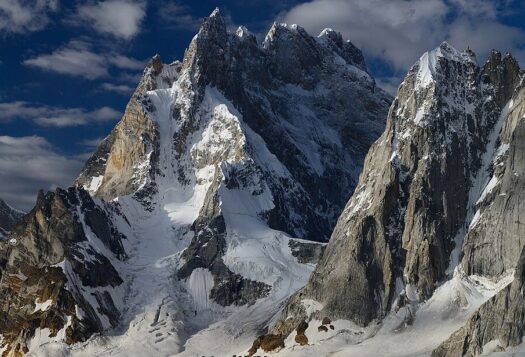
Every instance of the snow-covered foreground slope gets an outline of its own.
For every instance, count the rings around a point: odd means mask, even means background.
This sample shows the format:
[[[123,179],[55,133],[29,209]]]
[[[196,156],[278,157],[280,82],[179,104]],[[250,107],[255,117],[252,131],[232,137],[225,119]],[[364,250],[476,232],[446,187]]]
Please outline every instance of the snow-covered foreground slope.
[[[330,323],[336,328],[327,332],[319,332],[317,327],[321,325],[321,320],[312,320],[306,334],[311,345],[307,346],[300,346],[294,343],[295,334],[291,334],[287,340],[287,347],[275,353],[276,356],[360,356],[390,356],[394,357],[417,356],[429,356],[434,349],[453,332],[462,325],[477,308],[512,280],[512,275],[506,276],[496,283],[476,276],[467,277],[456,274],[453,278],[437,288],[433,296],[427,301],[423,303],[413,303],[409,306],[395,310],[381,322],[372,324],[367,327],[360,327],[346,320],[337,320]],[[414,320],[407,323],[410,319]]]

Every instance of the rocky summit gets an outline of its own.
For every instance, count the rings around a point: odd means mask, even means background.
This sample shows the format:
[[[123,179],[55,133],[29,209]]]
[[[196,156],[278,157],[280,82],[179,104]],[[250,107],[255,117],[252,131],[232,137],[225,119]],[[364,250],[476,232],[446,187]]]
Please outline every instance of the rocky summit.
[[[329,28],[314,38],[298,25],[274,23],[261,42],[243,26],[231,32],[217,9],[203,23],[180,61],[165,64],[157,54],[150,60],[120,122],[100,144],[70,188],[39,193],[35,207],[25,216],[0,203],[0,304],[0,353],[4,356],[260,356],[472,356],[501,353],[524,354],[525,187],[525,76],[514,56],[493,51],[481,66],[472,50],[459,51],[446,42],[421,56],[408,72],[393,99],[375,84],[361,50]]]
[[[41,356],[72,355],[223,355],[248,350],[254,338],[260,335],[288,297],[303,286],[322,253],[342,209],[356,187],[367,150],[383,131],[391,97],[378,87],[369,73],[362,52],[334,30],[326,29],[314,38],[299,26],[274,23],[261,44],[244,26],[230,32],[217,9],[205,20],[180,61],[165,64],[157,54],[151,59],[119,123],[95,150],[72,187],[40,194],[35,207],[12,229],[8,241],[0,242],[1,350],[6,357],[31,353]]]

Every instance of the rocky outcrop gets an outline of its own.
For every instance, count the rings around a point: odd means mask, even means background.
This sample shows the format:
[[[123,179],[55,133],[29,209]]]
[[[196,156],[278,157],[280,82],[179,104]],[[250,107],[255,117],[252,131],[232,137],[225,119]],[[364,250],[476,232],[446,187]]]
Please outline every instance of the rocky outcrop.
[[[513,69],[514,60],[494,54],[483,68],[479,68],[471,51],[459,52],[445,42],[436,49],[423,55],[410,71],[400,87],[388,115],[386,130],[369,151],[357,188],[340,217],[323,256],[310,278],[308,284],[291,298],[284,308],[281,319],[269,330],[271,334],[287,336],[302,320],[326,315],[334,319],[348,319],[365,326],[375,319],[382,319],[390,310],[395,294],[396,285],[402,284],[409,296],[424,300],[430,296],[439,282],[445,279],[456,237],[467,219],[467,211],[473,179],[481,169],[483,155],[494,131],[504,105],[509,99],[515,88],[506,88],[518,82],[519,70]],[[307,315],[302,302],[306,299],[317,301],[322,308],[311,316]]]
[[[0,198],[0,240],[8,236],[9,232],[17,221],[20,220],[24,213],[15,209],[10,206],[4,201]]]
[[[8,240],[0,243],[0,332],[5,356],[16,356],[25,354],[29,342],[38,330],[52,338],[57,338],[69,344],[87,339],[94,333],[116,325],[119,320],[119,312],[108,289],[112,290],[123,282],[112,263],[116,259],[125,257],[122,241],[125,237],[114,228],[109,208],[96,204],[85,191],[74,189],[58,190],[45,194],[40,191],[35,207],[14,226]]]
[[[484,346],[490,342],[496,342],[501,351],[510,346],[516,346],[522,343],[525,332],[525,301],[523,293],[525,286],[525,249],[522,250],[514,276],[515,280],[482,305],[467,322],[462,328],[455,332],[452,336],[433,351],[432,357],[440,357],[477,356],[483,353]]]
[[[121,120],[107,137],[99,145],[94,153],[87,161],[79,177],[76,181],[77,185],[102,198],[110,200],[116,197],[135,193],[148,184],[155,173],[155,159],[158,154],[158,134],[154,123],[148,115],[148,110],[154,110],[146,93],[148,91],[169,86],[176,77],[180,67],[179,61],[169,65],[163,65],[159,55],[155,55],[146,68],[142,77],[126,108],[124,115]],[[153,163],[144,170],[145,161]]]

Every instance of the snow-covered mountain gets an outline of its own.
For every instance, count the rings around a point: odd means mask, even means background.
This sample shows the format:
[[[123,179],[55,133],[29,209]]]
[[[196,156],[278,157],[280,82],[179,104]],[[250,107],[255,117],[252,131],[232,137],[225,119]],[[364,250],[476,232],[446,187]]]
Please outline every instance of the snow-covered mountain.
[[[523,283],[523,260],[519,258],[525,235],[524,178],[525,153],[523,134],[525,109],[523,75],[515,58],[494,51],[481,68],[471,50],[460,52],[443,42],[438,48],[424,54],[410,70],[400,87],[389,111],[385,132],[374,144],[367,155],[358,186],[339,219],[325,252],[305,286],[288,301],[281,314],[270,326],[269,332],[255,341],[251,352],[280,349],[281,355],[387,355],[392,356],[427,355],[467,320],[470,314],[513,279],[512,270],[517,266],[514,282],[481,307],[466,325],[433,353],[437,356],[469,356],[491,351],[521,344],[523,335],[523,300],[519,292]]]
[[[304,285],[321,254],[338,217],[356,185],[368,147],[381,135],[391,98],[376,86],[358,49],[329,28],[314,38],[297,25],[274,24],[261,45],[244,26],[230,34],[217,9],[206,19],[185,53],[184,60],[165,65],[157,55],[150,61],[122,119],[87,162],[73,188],[39,195],[36,206],[12,231],[7,242],[0,242],[0,351],[9,357],[30,352],[40,356],[75,355],[228,355],[248,349],[255,338],[262,333],[288,297]]]
[[[24,213],[14,208],[9,205],[4,201],[0,198],[0,239],[7,237],[7,236],[14,225],[24,214]]]

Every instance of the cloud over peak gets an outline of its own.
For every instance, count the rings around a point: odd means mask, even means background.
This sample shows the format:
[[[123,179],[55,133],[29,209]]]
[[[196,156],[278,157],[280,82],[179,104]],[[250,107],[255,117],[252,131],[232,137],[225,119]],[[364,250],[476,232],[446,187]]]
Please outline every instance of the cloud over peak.
[[[365,51],[366,56],[382,60],[397,70],[405,71],[424,52],[436,46],[445,40],[462,50],[468,45],[483,57],[493,48],[517,53],[525,44],[525,33],[520,29],[504,24],[500,19],[512,1],[506,0],[437,0],[417,1],[395,0],[315,0],[294,7],[283,16],[286,22],[300,24],[312,33],[317,33],[325,27],[332,27]]]
[[[0,196],[15,206],[25,210],[31,209],[35,202],[38,189],[51,190],[58,186],[67,188],[80,171],[83,163],[78,158],[65,156],[57,152],[47,140],[39,136],[14,137],[10,136],[0,136],[0,183]]]
[[[105,106],[98,109],[89,111],[81,108],[71,108],[53,107],[42,105],[37,105],[22,101],[8,102],[0,103],[0,122],[7,122],[18,119],[25,120],[30,120],[41,126],[66,127],[86,125],[91,124],[110,121],[116,121],[121,115],[119,112],[112,108]]]
[[[110,67],[125,70],[139,70],[144,68],[145,62],[115,53],[96,53],[88,42],[73,40],[66,45],[57,49],[49,54],[42,54],[34,58],[28,59],[23,62],[25,65],[38,68],[47,71],[74,76],[78,76],[92,80],[108,76]]]
[[[91,27],[97,32],[111,35],[118,38],[129,40],[139,33],[141,28],[142,22],[146,14],[146,4],[142,1],[120,0],[108,0],[95,3],[82,5],[77,8],[77,19],[80,23]]]

